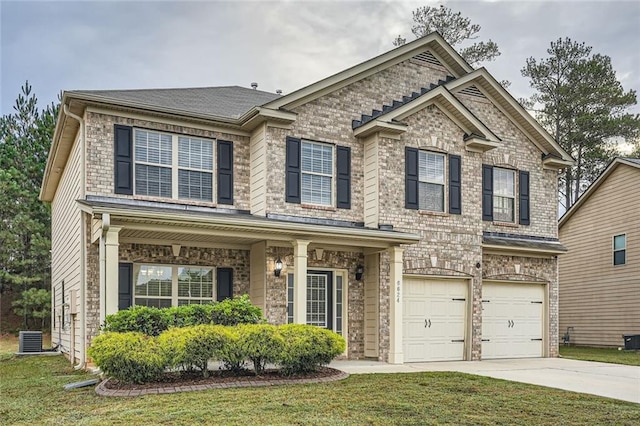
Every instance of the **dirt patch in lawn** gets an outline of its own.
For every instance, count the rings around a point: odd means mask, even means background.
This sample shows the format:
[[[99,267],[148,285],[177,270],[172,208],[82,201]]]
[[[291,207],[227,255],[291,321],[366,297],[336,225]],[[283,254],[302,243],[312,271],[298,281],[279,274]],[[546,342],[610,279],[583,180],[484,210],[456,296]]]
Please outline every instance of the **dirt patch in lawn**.
[[[159,381],[145,384],[136,384],[126,383],[113,379],[104,380],[96,388],[96,392],[102,396],[138,396],[142,395],[183,392],[201,390],[246,387],[253,387],[330,382],[344,379],[349,376],[346,372],[326,367],[324,367],[315,372],[288,376],[284,376],[277,370],[268,370],[258,377],[249,371],[245,372],[235,373],[226,370],[222,371],[211,372],[209,377],[205,378],[200,372],[185,372],[167,373]]]

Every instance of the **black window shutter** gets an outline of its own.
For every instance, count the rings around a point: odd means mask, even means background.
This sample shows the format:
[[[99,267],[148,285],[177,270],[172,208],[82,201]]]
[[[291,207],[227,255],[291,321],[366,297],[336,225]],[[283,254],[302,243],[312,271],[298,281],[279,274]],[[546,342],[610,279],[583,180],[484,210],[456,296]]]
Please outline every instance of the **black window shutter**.
[[[339,146],[337,148],[337,208],[347,209],[351,208],[351,151],[349,147]]]
[[[417,148],[405,147],[405,208],[410,209],[418,209],[418,165],[419,157]]]
[[[287,137],[286,142],[286,183],[285,181],[286,202],[295,203],[301,203],[301,143],[300,139],[289,137]]]
[[[457,155],[449,155],[449,213],[454,214],[461,214],[461,157]]]
[[[216,301],[222,301],[229,298],[233,298],[233,268],[217,268],[216,273],[216,296],[217,294]]]
[[[530,195],[529,189],[530,187],[529,172],[523,171],[519,171],[519,223],[523,225],[530,225]]]
[[[233,142],[229,141],[218,140],[217,145],[217,164],[218,168],[217,173],[217,202],[220,204],[233,204]]]
[[[482,165],[482,219],[486,221],[493,221],[493,167],[489,165]]]
[[[132,289],[133,275],[133,264],[129,263],[119,263],[118,280],[118,309],[123,310],[129,308],[133,303],[133,293]]]
[[[133,150],[132,127],[119,125],[115,124],[114,127],[114,191],[117,194],[133,195]]]

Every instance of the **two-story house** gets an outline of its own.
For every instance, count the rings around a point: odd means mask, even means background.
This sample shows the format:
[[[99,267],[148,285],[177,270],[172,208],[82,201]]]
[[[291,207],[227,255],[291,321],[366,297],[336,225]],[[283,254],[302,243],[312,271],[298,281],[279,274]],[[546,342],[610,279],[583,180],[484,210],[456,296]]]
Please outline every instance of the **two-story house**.
[[[556,174],[573,160],[484,68],[474,70],[436,32],[284,96],[240,87],[65,92],[40,197],[52,204],[53,342],[83,365],[87,348],[106,315],[135,304],[160,307],[216,301],[233,295],[248,294],[272,324],[305,323],[330,328],[346,337],[348,359],[372,358],[393,363],[438,360],[474,360],[491,358],[556,356],[558,343],[557,255],[565,250],[557,239]]]

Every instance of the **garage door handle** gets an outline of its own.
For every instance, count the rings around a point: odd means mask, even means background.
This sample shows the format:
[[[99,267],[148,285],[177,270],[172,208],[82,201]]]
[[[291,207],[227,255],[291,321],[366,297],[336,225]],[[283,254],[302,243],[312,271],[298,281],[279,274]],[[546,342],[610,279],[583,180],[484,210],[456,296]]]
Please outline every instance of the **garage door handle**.
[[[464,339],[453,339],[455,340],[451,340],[451,342],[456,343],[464,343]]]
[[[464,298],[452,298],[453,301],[466,301],[466,299]]]
[[[541,341],[544,339],[540,338],[532,338],[531,341]]]
[[[489,339],[482,339],[483,342],[488,342],[491,340]]]
[[[431,327],[431,323],[430,319],[426,320],[428,319],[425,319],[425,328],[429,328]]]

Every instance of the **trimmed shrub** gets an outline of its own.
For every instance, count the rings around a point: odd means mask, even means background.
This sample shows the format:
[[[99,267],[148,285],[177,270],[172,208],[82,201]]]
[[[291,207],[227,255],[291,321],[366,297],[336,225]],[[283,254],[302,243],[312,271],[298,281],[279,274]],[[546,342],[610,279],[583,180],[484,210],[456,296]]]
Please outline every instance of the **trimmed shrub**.
[[[226,343],[226,331],[224,327],[215,325],[198,325],[187,327],[170,329],[162,333],[158,338],[159,343],[166,355],[170,366],[175,367],[181,367],[188,370],[196,369],[201,371],[204,377],[208,377],[208,362],[212,359],[217,359],[217,355]]]
[[[225,369],[235,372],[239,372],[244,370],[245,361],[247,357],[240,344],[239,333],[237,327],[224,326],[222,335],[223,341],[222,347],[215,353],[215,358],[223,363]]]
[[[143,334],[134,332],[120,333],[109,332],[98,336],[94,339],[88,352],[93,361],[102,371],[106,375],[114,378],[123,382],[139,384],[157,380],[165,370],[167,363],[164,351],[160,350],[160,346],[154,337],[150,337]]]
[[[343,353],[346,347],[345,339],[338,334],[326,329],[314,326],[299,324],[288,324],[279,327],[280,334],[284,339],[285,344],[279,361],[283,374],[288,375],[311,372],[315,371],[323,365],[327,365],[337,356]]]
[[[165,308],[168,319],[168,327],[184,327],[203,324],[213,324],[212,313],[214,308],[214,304],[193,304],[177,307]]]
[[[284,346],[284,339],[280,334],[276,326],[267,324],[252,324],[248,325],[238,325],[239,344],[243,352],[249,360],[253,363],[255,374],[259,375],[263,373],[266,363],[277,361],[281,356]]]
[[[236,298],[210,304],[196,304],[167,308],[157,308],[141,306],[134,306],[106,317],[102,330],[108,332],[140,332],[152,336],[157,336],[170,327],[182,327],[205,324],[235,325],[240,324],[254,324],[264,322],[261,309],[251,304],[250,300],[247,294]]]
[[[157,336],[163,331],[167,329],[169,324],[169,319],[166,309],[160,309],[152,307],[140,306],[134,306],[124,310],[118,311],[117,313],[107,316],[101,330],[108,332],[137,332],[145,334],[149,336]]]
[[[187,334],[184,332],[185,328],[171,328],[161,333],[157,338],[158,343],[167,361],[168,368],[180,368],[184,370],[192,370],[194,367],[190,361],[186,358],[186,350]]]
[[[264,321],[261,309],[253,305],[247,295],[243,295],[232,299],[226,299],[213,305],[212,314],[213,323],[222,325],[231,326],[241,324],[256,324]]]

